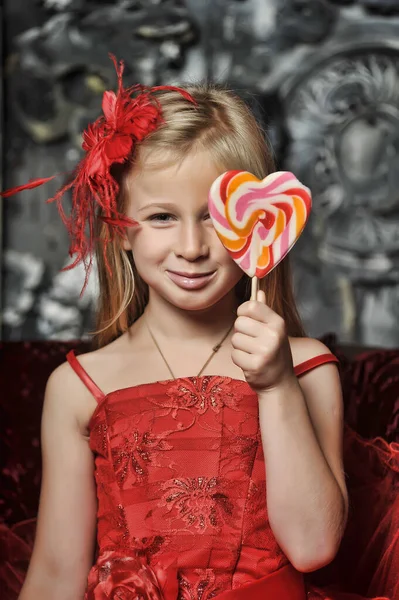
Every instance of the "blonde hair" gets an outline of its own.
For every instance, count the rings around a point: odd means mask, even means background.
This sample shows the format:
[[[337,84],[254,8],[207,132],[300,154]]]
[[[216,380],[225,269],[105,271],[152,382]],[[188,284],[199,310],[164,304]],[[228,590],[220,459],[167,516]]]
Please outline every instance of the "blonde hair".
[[[179,93],[171,91],[156,92],[156,97],[162,109],[163,123],[141,143],[129,164],[114,169],[114,175],[121,187],[119,202],[121,213],[125,212],[127,199],[127,176],[137,161],[144,160],[148,152],[157,157],[166,156],[169,162],[182,160],[190,152],[205,149],[222,170],[248,170],[261,179],[275,170],[272,152],[268,142],[250,110],[242,100],[231,91],[211,85],[198,84],[184,87],[195,99],[197,106],[186,100]],[[115,238],[106,248],[106,254],[112,277],[106,267],[101,240],[105,236],[105,225],[99,218],[96,224],[98,243],[96,251],[98,265],[100,294],[96,320],[95,345],[100,348],[115,339],[128,329],[143,313],[148,300],[148,286],[137,273],[132,255],[124,250],[119,239]],[[304,332],[294,299],[289,262],[286,257],[268,276],[260,281],[260,289],[265,291],[267,304],[285,319],[289,336],[303,336]],[[245,274],[236,287],[239,303],[249,299],[250,294],[250,280]]]

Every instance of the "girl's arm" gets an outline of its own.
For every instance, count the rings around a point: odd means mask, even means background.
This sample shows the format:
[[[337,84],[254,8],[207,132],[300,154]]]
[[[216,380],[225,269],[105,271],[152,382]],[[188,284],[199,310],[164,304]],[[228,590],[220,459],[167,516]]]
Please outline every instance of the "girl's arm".
[[[37,529],[33,552],[27,575],[19,600],[81,600],[84,595],[88,572],[92,564],[95,544],[96,508],[96,498],[93,471],[93,458],[81,420],[83,404],[81,384],[68,365],[64,364],[51,375],[46,388],[42,419],[42,448],[43,470]]]
[[[343,406],[339,375],[335,364],[326,364],[308,373],[298,381],[295,377],[259,396],[259,411],[267,478],[267,501],[270,524],[277,540],[292,564],[300,571],[313,571],[331,562],[337,552],[346,524],[348,504],[342,458]],[[305,356],[303,360],[328,352],[326,347],[316,340],[301,340],[305,346]]]
[[[331,562],[338,550],[346,523],[348,502],[344,476],[342,454],[343,418],[342,395],[337,367],[330,364],[318,367],[298,380],[294,372],[291,348],[284,320],[265,304],[265,292],[258,292],[258,302],[247,302],[239,307],[232,343],[233,347],[232,359],[243,371],[247,381],[258,395],[260,425],[266,467],[268,516],[275,536],[291,563],[300,571],[313,571]],[[320,342],[306,338],[295,341],[295,353],[301,362],[330,351]]]

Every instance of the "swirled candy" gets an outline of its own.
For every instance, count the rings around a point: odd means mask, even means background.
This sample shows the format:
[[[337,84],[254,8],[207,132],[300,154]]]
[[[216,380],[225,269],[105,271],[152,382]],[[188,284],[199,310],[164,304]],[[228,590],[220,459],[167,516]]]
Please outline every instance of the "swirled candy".
[[[249,277],[264,278],[285,257],[302,233],[311,212],[311,192],[291,172],[274,172],[262,181],[247,171],[228,171],[216,179],[211,187],[209,195],[209,210],[212,221],[219,238],[234,260]]]

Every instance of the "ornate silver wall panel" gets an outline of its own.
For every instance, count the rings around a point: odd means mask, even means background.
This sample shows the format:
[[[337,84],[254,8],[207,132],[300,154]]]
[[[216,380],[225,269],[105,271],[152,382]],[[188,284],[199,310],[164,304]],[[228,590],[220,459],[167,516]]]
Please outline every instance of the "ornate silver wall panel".
[[[308,229],[293,251],[298,300],[306,327],[312,336],[335,330],[344,341],[393,346],[399,343],[399,66],[399,4],[392,0],[275,0],[135,0],[114,2],[82,0],[43,0],[41,5],[32,5],[25,19],[38,25],[18,28],[17,14],[27,10],[21,0],[5,0],[5,16],[13,33],[8,43],[6,99],[6,185],[16,185],[30,178],[69,170],[80,157],[80,131],[98,115],[103,90],[115,85],[115,76],[108,55],[109,50],[126,61],[128,81],[150,84],[178,82],[208,77],[229,84],[245,97],[270,133],[280,168],[290,168],[313,189],[315,209]],[[96,297],[94,277],[85,298],[78,300],[84,273],[58,273],[67,260],[67,238],[54,208],[44,202],[59,183],[8,200],[5,207],[4,300],[4,337],[14,339],[51,338],[66,339],[85,335],[90,330]]]

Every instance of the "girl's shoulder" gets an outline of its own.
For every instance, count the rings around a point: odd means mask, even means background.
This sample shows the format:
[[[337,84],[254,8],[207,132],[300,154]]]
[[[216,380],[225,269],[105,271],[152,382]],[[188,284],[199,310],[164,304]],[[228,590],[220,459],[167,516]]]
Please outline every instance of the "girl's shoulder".
[[[53,383],[55,385],[61,385],[65,384],[72,385],[77,382],[76,373],[73,368],[71,368],[72,361],[68,360],[72,356],[77,359],[78,363],[85,369],[89,369],[99,373],[103,370],[106,365],[112,362],[115,352],[120,344],[120,338],[103,347],[83,353],[79,353],[79,351],[71,350],[65,357],[65,361],[53,371],[49,379],[49,383]]]
[[[306,337],[290,337],[289,339],[294,366],[297,366],[316,357],[328,354],[332,355],[331,351],[324,343],[317,339]]]
[[[102,372],[105,366],[113,362],[121,352],[123,352],[126,345],[124,335],[102,347],[94,349],[84,353],[81,353],[73,351],[82,366],[98,372]],[[67,360],[65,364],[69,364]]]
[[[66,423],[73,421],[82,435],[87,436],[87,424],[90,418],[90,411],[94,410],[95,401],[71,368],[70,364],[66,360],[52,372],[47,382],[45,392],[43,410],[43,414],[50,415],[49,420],[55,422],[62,420]]]
[[[150,356],[153,349],[149,340],[144,337],[142,328],[136,327],[133,331],[129,330],[107,345],[95,350],[82,354],[68,354],[69,365],[65,365],[74,374],[76,379],[80,379],[81,385],[86,387],[97,402],[115,390],[132,387],[145,381],[153,379]]]
[[[119,339],[101,348],[81,354],[71,352],[64,362],[51,373],[46,386],[45,399],[45,407],[49,406],[54,413],[60,413],[72,415],[83,434],[87,436],[87,427],[91,417],[100,399],[109,390],[106,388],[115,386],[114,375],[117,371],[117,366],[123,352],[122,347],[123,340]],[[83,374],[89,376],[93,383],[92,387],[85,384]]]
[[[75,376],[83,372],[89,375],[98,388],[107,394],[114,385],[114,379],[121,365],[125,364],[127,355],[126,346],[126,341],[122,335],[121,337],[100,348],[83,353],[73,352],[68,355],[66,362],[60,367],[70,371],[78,381],[80,378]],[[130,352],[134,355],[134,343],[131,350],[129,347]]]

